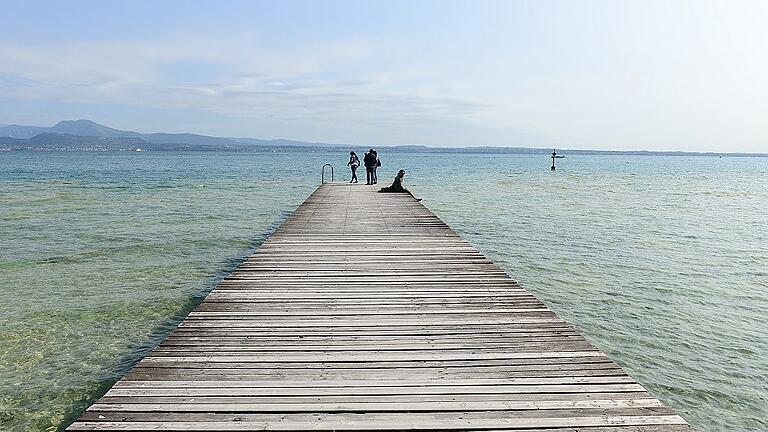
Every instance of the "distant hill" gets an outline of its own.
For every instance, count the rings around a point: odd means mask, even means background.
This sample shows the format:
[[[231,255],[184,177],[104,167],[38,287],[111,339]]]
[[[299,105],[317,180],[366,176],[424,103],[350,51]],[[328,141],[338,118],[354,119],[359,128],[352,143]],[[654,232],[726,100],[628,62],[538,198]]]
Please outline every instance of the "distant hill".
[[[40,133],[46,132],[49,128],[32,126],[14,125],[8,125],[0,127],[0,137],[6,137],[23,139],[27,139],[32,137]]]
[[[176,134],[168,133],[153,133],[140,135],[143,139],[149,142],[161,144],[178,144],[180,143],[192,145],[209,146],[222,146],[227,147],[238,146],[242,147],[244,143],[241,143],[229,138],[215,137],[186,133],[180,133]]]
[[[140,137],[141,134],[129,131],[124,131],[108,127],[86,119],[68,120],[61,121],[46,131],[46,132],[78,136],[99,137]]]
[[[68,120],[62,121],[51,127],[47,127],[16,125],[8,125],[0,128],[0,137],[10,137],[15,138],[28,139],[42,133],[55,133],[79,136],[100,137],[126,137],[131,136],[135,137],[141,135],[135,132],[123,131],[104,126],[89,120],[80,119],[82,120]]]
[[[91,151],[137,150],[168,151],[249,151],[253,152],[276,151],[347,151],[352,150],[363,152],[368,148],[357,145],[297,141],[284,139],[271,139],[218,137],[187,133],[151,133],[147,134],[116,129],[85,119],[78,120],[64,120],[51,127],[12,125],[0,126],[0,150]],[[394,145],[390,146],[377,146],[378,149],[394,152],[429,153],[531,154],[548,155],[552,148],[508,147],[469,147],[459,148],[431,147],[419,145]],[[558,153],[572,155],[654,155],[679,156],[768,156],[763,153],[712,153],[672,151],[664,152],[636,151],[624,151],[561,149]]]
[[[82,145],[91,144],[95,141],[89,138],[136,138],[148,143],[171,145],[172,148],[201,146],[208,147],[212,146],[231,147],[241,147],[245,144],[253,144],[245,142],[238,142],[231,138],[215,137],[186,133],[156,133],[144,134],[132,131],[128,131],[111,128],[86,119],[78,120],[64,120],[51,127],[46,127],[15,125],[11,125],[0,127],[0,137],[31,139],[42,134],[54,134],[70,136],[66,138],[62,138],[64,142],[71,144],[80,141]],[[42,141],[48,141],[52,139],[53,135],[44,136]],[[90,139],[78,140],[70,137],[86,137]],[[123,140],[117,140],[114,142],[130,142]],[[165,148],[170,146],[160,146]]]
[[[181,139],[169,138],[169,142],[161,143],[147,141],[139,137],[128,137],[83,136],[45,132],[28,139],[5,137],[0,137],[0,150],[8,151],[19,150],[46,151],[134,151],[138,150],[161,151],[274,151],[274,148],[264,146],[260,147],[246,144],[230,143],[223,144],[215,139],[206,144],[201,141],[192,144],[181,142]],[[298,148],[292,147],[280,148],[289,151]]]
[[[147,143],[139,138],[131,137],[86,137],[73,135],[45,132],[28,139],[23,139],[7,137],[0,137],[0,149],[5,150],[36,150],[59,151],[86,151],[91,150],[95,151],[120,150],[134,150],[142,146]]]
[[[209,150],[229,150],[244,151],[257,146],[272,149],[279,147],[304,147],[323,148],[334,147],[321,143],[307,143],[298,141],[282,140],[269,140],[250,138],[239,138],[217,137],[188,133],[152,133],[146,134],[116,129],[99,124],[91,120],[82,119],[78,120],[64,120],[51,127],[15,125],[0,126],[0,137],[24,139],[32,139],[27,145],[31,148],[38,148],[42,141],[48,142],[58,135],[62,136],[62,142],[71,147],[78,148],[94,145],[95,141],[91,138],[136,138],[146,143],[143,147],[167,150],[172,149]],[[115,140],[114,143],[129,143],[133,141]],[[40,140],[33,139],[40,135],[44,135]],[[54,145],[44,148],[58,148]],[[106,145],[107,141],[102,141],[102,145]],[[148,144],[160,144],[155,146]],[[78,139],[72,137],[83,137]]]
[[[321,148],[334,147],[345,148],[350,147],[350,145],[342,144],[333,144],[317,142],[306,142],[283,139],[268,139],[246,138],[228,138],[239,143],[273,147],[304,147]]]

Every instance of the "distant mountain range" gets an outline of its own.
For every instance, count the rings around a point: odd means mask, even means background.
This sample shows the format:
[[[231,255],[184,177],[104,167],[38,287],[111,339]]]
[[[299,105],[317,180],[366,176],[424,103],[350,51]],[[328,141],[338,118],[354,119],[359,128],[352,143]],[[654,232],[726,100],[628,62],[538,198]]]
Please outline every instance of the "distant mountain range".
[[[358,145],[334,144],[276,139],[269,140],[253,138],[218,137],[187,133],[151,133],[147,134],[111,128],[86,119],[64,120],[51,127],[15,125],[0,125],[0,150],[75,151],[236,151],[244,152],[265,151],[334,151],[363,150],[367,147]],[[508,147],[470,147],[458,148],[432,147],[417,145],[378,146],[389,151],[432,153],[504,153],[527,154],[549,154],[552,150],[548,148]],[[632,151],[577,150],[559,150],[560,153],[573,154],[675,155],[700,156],[768,156],[766,153],[715,153],[670,151],[664,152]]]
[[[0,127],[0,149],[59,150],[167,150],[230,151],[269,150],[279,147],[329,147],[329,145],[283,140],[265,140],[250,138],[238,138],[216,137],[187,133],[153,133],[147,134],[111,128],[86,119],[62,121],[51,127],[12,125]]]

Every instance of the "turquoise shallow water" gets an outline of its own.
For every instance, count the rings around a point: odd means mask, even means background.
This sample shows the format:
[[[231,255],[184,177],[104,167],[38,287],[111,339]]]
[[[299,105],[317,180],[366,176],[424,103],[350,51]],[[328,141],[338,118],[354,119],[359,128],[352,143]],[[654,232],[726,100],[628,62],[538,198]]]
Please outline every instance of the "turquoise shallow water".
[[[768,431],[768,159],[599,156],[568,156],[555,174],[548,171],[546,158],[514,155],[384,154],[381,178],[389,180],[400,166],[408,170],[407,181],[424,203],[622,365],[645,386],[702,431]],[[344,154],[122,153],[0,153],[0,431],[55,430],[65,425],[178,323],[185,314],[317,186],[321,163],[331,162],[346,175]]]

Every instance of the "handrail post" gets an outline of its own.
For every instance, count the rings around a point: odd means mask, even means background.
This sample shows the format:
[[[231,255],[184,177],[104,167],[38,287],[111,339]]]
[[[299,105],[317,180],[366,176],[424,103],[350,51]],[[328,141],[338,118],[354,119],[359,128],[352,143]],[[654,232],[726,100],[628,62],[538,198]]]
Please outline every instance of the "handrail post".
[[[328,163],[327,163],[323,165],[321,169],[321,183],[322,185],[325,181],[324,180],[324,175],[326,166],[330,167],[331,173],[331,182],[335,181],[334,180],[334,169],[332,165]]]

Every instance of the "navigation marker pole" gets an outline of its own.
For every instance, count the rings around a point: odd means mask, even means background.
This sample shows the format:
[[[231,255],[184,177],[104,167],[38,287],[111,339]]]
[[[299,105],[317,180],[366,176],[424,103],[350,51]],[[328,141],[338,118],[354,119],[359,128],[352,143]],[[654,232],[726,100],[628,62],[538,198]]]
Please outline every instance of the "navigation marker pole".
[[[552,156],[551,154],[552,162],[551,171],[555,171],[556,167],[555,166],[555,160],[557,156],[556,149],[553,149]]]

